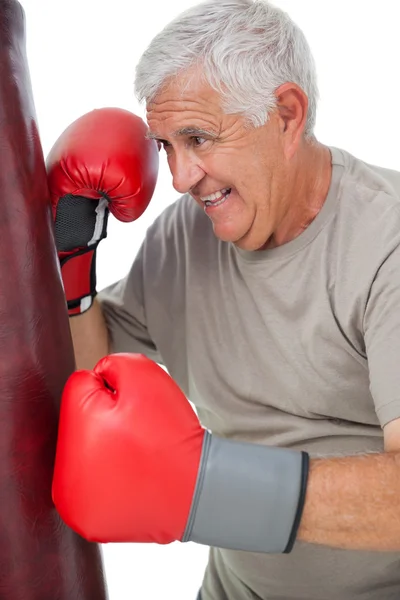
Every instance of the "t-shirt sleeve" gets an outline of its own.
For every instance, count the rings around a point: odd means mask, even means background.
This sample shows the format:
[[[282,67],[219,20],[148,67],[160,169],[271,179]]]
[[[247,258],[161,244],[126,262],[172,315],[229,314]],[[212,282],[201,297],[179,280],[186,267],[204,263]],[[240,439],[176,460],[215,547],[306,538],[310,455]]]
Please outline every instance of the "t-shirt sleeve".
[[[149,333],[146,321],[146,314],[143,285],[143,265],[144,243],[137,255],[127,276],[121,280],[109,286],[100,292],[97,297],[101,305],[110,337],[112,353],[127,352],[144,354],[153,360],[162,364],[162,360],[159,352]]]
[[[400,417],[400,246],[396,246],[382,264],[377,273],[371,287],[364,316],[364,333],[370,380],[370,389],[375,403],[377,415],[382,427],[391,421]]]

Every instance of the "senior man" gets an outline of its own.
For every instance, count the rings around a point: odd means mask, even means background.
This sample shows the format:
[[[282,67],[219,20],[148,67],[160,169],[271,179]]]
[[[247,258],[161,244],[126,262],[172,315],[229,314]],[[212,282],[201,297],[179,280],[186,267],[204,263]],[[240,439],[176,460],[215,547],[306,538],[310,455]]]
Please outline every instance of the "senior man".
[[[57,508],[66,521],[89,540],[169,543],[174,540],[199,542],[212,547],[200,595],[203,600],[387,600],[400,598],[400,173],[366,164],[344,150],[324,146],[314,135],[318,91],[314,62],[304,35],[284,12],[263,0],[220,0],[197,5],[176,18],[153,40],[137,66],[136,92],[146,102],[148,129],[142,147],[164,147],[179,199],[159,216],[149,230],[127,277],[97,294],[92,276],[90,290],[83,295],[71,290],[89,264],[93,276],[94,258],[82,267],[82,244],[68,243],[68,274],[64,279],[77,364],[82,370],[68,381],[63,400],[53,492]],[[76,210],[76,204],[53,196],[59,249],[64,241],[59,213]],[[109,209],[98,199],[96,244],[105,234],[106,218],[98,228],[98,217]],[[51,185],[58,178],[59,152],[48,162]],[[94,246],[87,216],[87,250]],[[186,399],[194,403],[200,423]],[[105,136],[101,127],[92,136]],[[96,169],[89,158],[86,169]],[[166,366],[168,375],[156,363]]]

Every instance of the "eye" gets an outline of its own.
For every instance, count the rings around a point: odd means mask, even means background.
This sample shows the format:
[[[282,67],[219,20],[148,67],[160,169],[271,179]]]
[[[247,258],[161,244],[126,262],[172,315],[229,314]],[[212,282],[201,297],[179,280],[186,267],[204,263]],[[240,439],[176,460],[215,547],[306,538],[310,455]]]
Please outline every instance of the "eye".
[[[164,150],[165,150],[171,146],[170,142],[169,142],[165,140],[160,139],[159,141],[158,139],[158,144],[161,145]]]
[[[194,136],[190,138],[193,146],[195,147],[199,147],[203,145],[207,140],[205,138],[198,136]]]

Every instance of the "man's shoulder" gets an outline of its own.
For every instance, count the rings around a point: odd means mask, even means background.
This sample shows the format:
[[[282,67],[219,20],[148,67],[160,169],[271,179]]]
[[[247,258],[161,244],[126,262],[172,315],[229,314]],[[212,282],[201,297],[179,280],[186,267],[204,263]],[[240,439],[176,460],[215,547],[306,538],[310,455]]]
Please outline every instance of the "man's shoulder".
[[[361,159],[342,149],[334,148],[330,148],[332,156],[332,164],[343,168],[342,189],[342,193],[349,193],[360,201],[371,202],[376,198],[384,195],[394,203],[392,204],[400,203],[400,171],[369,163]]]
[[[336,164],[342,171],[339,190],[339,200],[336,218],[337,231],[341,236],[345,247],[354,242],[376,252],[384,255],[400,243],[400,172],[368,163],[343,150],[334,149],[332,153],[334,169]]]
[[[335,233],[331,236],[332,244],[329,253],[339,275],[338,281],[347,286],[349,296],[363,291],[367,292],[375,277],[389,256],[400,266],[400,172],[369,164],[342,150],[335,149],[333,153],[333,165],[342,170],[341,174],[335,218],[331,222]]]

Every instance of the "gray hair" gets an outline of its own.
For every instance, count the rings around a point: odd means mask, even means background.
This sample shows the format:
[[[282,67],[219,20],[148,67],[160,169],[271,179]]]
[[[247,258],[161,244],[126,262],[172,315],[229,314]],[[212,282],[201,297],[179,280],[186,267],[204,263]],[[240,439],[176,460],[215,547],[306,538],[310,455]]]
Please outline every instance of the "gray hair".
[[[308,96],[308,110],[305,135],[311,138],[315,126],[318,91],[315,64],[310,48],[303,33],[284,11],[272,5],[266,0],[208,0],[182,13],[161,31],[152,41],[142,56],[136,69],[135,91],[139,102],[151,102],[170,79],[189,71],[200,64],[204,80],[221,95],[223,110],[228,114],[242,114],[254,128],[267,122],[269,114],[276,106],[275,89],[287,82],[296,83]]]

